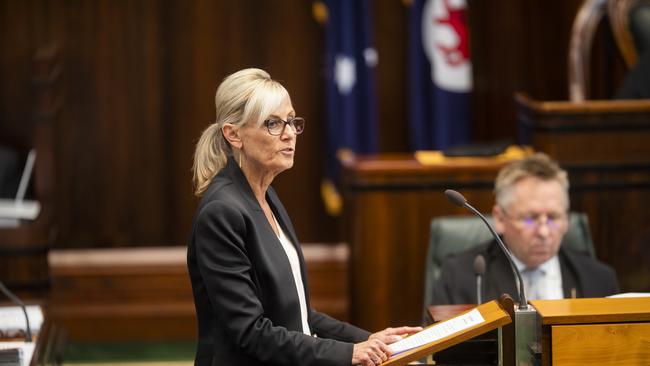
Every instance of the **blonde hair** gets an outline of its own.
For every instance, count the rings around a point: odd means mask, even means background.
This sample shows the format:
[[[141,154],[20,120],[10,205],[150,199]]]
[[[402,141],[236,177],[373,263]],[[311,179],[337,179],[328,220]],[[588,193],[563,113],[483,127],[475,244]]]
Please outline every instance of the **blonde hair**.
[[[213,179],[226,164],[228,156],[233,154],[232,148],[223,135],[222,129],[225,123],[242,126],[249,122],[262,123],[266,117],[279,107],[288,93],[280,83],[272,79],[266,71],[254,68],[241,70],[226,77],[218,87],[215,97],[216,117],[215,122],[209,125],[203,132],[196,145],[192,170],[193,174],[194,193],[199,197],[203,194]]]
[[[515,184],[523,179],[531,177],[544,181],[557,181],[563,189],[567,211],[569,207],[569,182],[566,171],[561,168],[556,161],[552,160],[549,156],[543,153],[537,153],[529,157],[510,163],[499,172],[495,182],[495,199],[497,204],[503,208],[507,208],[511,202]]]

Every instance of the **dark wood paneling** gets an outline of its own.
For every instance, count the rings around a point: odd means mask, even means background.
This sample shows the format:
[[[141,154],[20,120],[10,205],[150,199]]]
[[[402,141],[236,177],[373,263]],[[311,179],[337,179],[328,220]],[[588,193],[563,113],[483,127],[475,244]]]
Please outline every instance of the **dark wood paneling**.
[[[185,243],[196,203],[192,194],[190,170],[194,145],[200,133],[214,118],[214,93],[219,82],[230,73],[245,67],[263,67],[290,90],[296,111],[310,121],[307,132],[300,138],[295,168],[279,177],[275,184],[293,218],[302,241],[335,241],[340,239],[337,220],[327,216],[321,204],[319,187],[322,165],[323,135],[322,29],[312,17],[310,3],[296,0],[287,2],[227,1],[201,1],[191,2],[157,1],[119,2],[113,1],[4,1],[0,10],[2,22],[2,81],[0,91],[2,134],[9,140],[21,141],[33,132],[29,122],[33,107],[31,103],[31,61],[37,48],[52,43],[59,48],[63,69],[62,81],[66,96],[60,116],[53,127],[57,178],[58,247],[165,245]]]
[[[474,82],[474,90],[472,96],[474,138],[478,140],[491,140],[504,138],[517,139],[517,130],[513,98],[513,92],[525,91],[539,100],[563,100],[568,98],[567,75],[568,44],[574,18],[583,0],[551,1],[479,1],[469,0],[470,34]],[[608,23],[603,21],[594,39],[591,73],[592,84],[591,91],[592,98],[611,98],[620,86],[624,73],[620,56],[612,39]]]
[[[0,9],[2,64],[0,94],[2,131],[9,136],[30,135],[30,76],[30,62],[36,49],[48,43],[59,47],[64,71],[62,82],[66,97],[61,114],[54,127],[56,145],[58,247],[153,245],[185,243],[196,202],[191,193],[190,168],[194,144],[201,131],[213,120],[213,95],[219,81],[231,72],[249,66],[263,67],[286,85],[292,95],[295,108],[310,121],[307,130],[300,138],[295,167],[277,178],[275,185],[295,221],[299,236],[304,242],[336,242],[342,238],[341,221],[326,215],[321,202],[319,188],[324,144],[323,61],[323,29],[312,17],[311,3],[297,0],[279,2],[237,1],[203,1],[183,2],[160,0],[129,2],[104,1],[12,0],[3,2]],[[571,23],[580,1],[489,2],[470,1],[470,27],[475,86],[473,111],[476,140],[516,136],[512,91],[525,90],[539,98],[560,99],[566,95],[566,50]],[[398,1],[372,2],[376,45],[379,55],[377,74],[381,151],[407,151],[408,130],[406,120],[406,4]]]
[[[377,82],[377,92],[379,124],[379,146],[381,152],[395,152],[408,151],[409,141],[407,101],[407,74],[406,63],[408,38],[407,25],[408,18],[407,9],[401,1],[371,1],[373,7],[374,23],[374,39],[379,58],[376,70]]]

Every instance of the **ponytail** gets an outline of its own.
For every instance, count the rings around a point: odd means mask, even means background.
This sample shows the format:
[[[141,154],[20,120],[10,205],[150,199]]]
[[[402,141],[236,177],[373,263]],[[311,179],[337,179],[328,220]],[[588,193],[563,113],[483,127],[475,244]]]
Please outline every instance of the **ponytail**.
[[[196,146],[194,155],[193,172],[194,195],[201,196],[205,191],[216,174],[226,165],[229,146],[224,139],[222,131],[218,123],[211,123],[203,132]]]

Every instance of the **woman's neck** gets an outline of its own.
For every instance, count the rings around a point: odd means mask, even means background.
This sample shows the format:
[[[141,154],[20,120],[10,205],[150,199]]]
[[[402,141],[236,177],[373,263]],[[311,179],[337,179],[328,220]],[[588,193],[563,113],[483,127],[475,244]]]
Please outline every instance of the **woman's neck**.
[[[266,202],[266,192],[271,184],[275,176],[276,175],[268,171],[251,166],[247,164],[242,164],[241,169],[245,176],[256,198],[262,207]]]

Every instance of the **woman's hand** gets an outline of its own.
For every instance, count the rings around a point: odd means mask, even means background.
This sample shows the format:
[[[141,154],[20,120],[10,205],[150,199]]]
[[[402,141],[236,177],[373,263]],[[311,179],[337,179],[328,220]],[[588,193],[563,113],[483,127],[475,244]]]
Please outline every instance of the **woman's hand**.
[[[352,361],[353,365],[371,366],[380,364],[386,361],[390,358],[391,354],[390,350],[387,345],[398,341],[402,339],[407,335],[421,331],[422,327],[409,327],[406,326],[397,328],[387,328],[379,332],[372,334],[366,342],[362,342],[354,345]]]
[[[369,338],[369,340],[373,339],[377,339],[381,340],[384,344],[388,345],[396,342],[402,339],[409,334],[415,333],[421,331],[423,327],[414,327],[402,326],[404,327],[392,328],[387,328],[379,332],[372,334]]]
[[[371,366],[378,365],[387,360],[390,356],[390,351],[387,345],[379,339],[371,336],[367,341],[355,344],[354,345],[352,359],[352,365]]]

